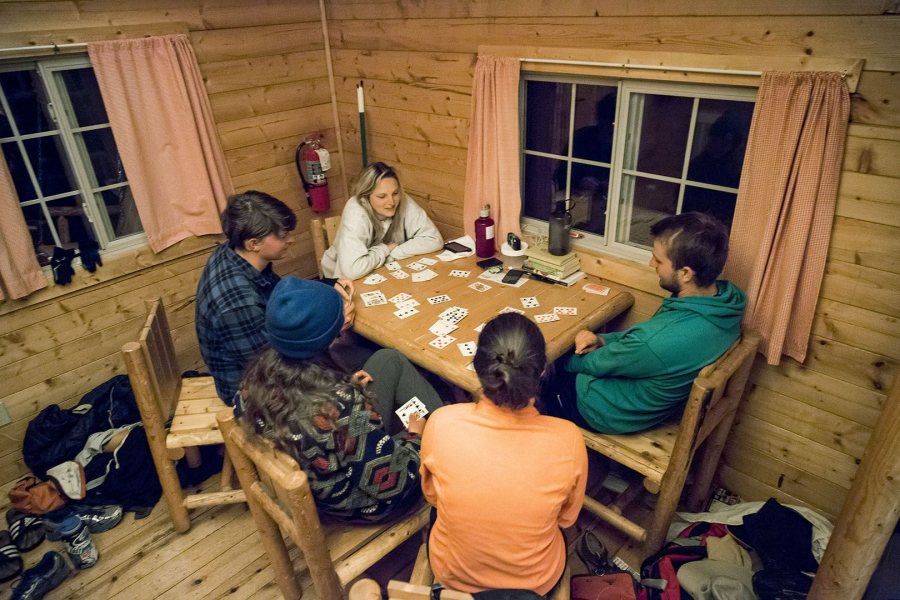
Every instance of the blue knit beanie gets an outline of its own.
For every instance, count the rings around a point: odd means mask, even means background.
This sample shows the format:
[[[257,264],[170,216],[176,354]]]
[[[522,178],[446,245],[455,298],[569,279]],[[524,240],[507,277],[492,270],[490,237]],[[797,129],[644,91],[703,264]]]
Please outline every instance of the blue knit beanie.
[[[326,350],[339,333],[344,321],[343,301],[339,293],[332,287],[319,282],[305,280],[290,276],[286,276],[275,287],[266,306],[266,325],[268,337],[272,347],[285,357],[295,359],[305,359],[310,358]]]

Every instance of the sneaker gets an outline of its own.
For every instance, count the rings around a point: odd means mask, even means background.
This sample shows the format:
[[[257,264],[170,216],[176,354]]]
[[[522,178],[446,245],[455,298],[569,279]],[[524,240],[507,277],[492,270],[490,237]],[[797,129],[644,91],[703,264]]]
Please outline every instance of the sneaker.
[[[38,600],[42,598],[50,591],[58,586],[71,573],[71,569],[59,552],[51,551],[45,554],[37,565],[25,571],[19,583],[12,592],[11,600]]]
[[[77,504],[68,505],[64,510],[73,512],[87,527],[92,534],[105,532],[114,527],[122,520],[124,512],[121,506],[117,505],[94,506]],[[60,521],[54,515],[46,515],[44,519],[44,528],[46,532],[47,539],[51,541],[60,541],[59,526]]]
[[[576,545],[576,551],[579,557],[592,575],[602,575],[620,572],[620,569],[610,564],[607,550],[599,538],[591,531],[586,529],[582,534]]]

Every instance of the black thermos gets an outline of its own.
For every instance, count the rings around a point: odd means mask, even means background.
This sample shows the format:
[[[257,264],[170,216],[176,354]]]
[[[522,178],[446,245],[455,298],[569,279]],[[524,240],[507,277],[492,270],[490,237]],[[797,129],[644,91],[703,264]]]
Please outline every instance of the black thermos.
[[[567,208],[568,200],[555,202],[555,207],[550,216],[549,225],[549,252],[554,255],[561,256],[569,253],[570,249],[570,233],[572,221],[571,216]]]

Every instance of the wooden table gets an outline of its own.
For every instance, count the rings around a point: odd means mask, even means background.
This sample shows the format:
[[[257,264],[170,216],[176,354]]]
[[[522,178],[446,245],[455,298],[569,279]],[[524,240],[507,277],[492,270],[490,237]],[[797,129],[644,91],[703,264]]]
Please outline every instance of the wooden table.
[[[473,358],[463,356],[456,344],[471,341],[477,342],[478,334],[474,328],[496,316],[506,306],[521,309],[531,320],[538,314],[552,313],[555,306],[577,307],[577,316],[560,316],[560,321],[537,324],[546,339],[548,359],[554,360],[573,347],[575,335],[581,329],[596,330],[632,306],[635,298],[627,292],[613,289],[605,296],[586,293],[582,288],[585,283],[599,283],[598,279],[589,276],[568,287],[528,279],[521,287],[513,287],[477,278],[484,271],[475,264],[478,259],[473,256],[445,263],[440,262],[428,267],[439,274],[436,278],[423,282],[413,282],[411,277],[400,280],[393,278],[384,266],[375,271],[388,279],[380,284],[368,285],[357,279],[354,300],[356,308],[354,331],[383,346],[398,349],[413,362],[470,392],[476,392],[480,387],[475,372],[468,368]],[[456,338],[455,342],[440,350],[428,345],[435,337],[428,328],[436,322],[440,313],[452,306],[466,307],[470,312],[450,335]],[[407,292],[420,303],[417,314],[402,320],[394,315],[395,305],[389,301],[386,305],[366,307],[359,294],[379,289],[388,299],[401,292]],[[540,302],[540,307],[525,309],[519,298],[534,296]],[[450,295],[450,301],[435,305],[428,304],[427,298],[442,294]],[[491,290],[479,292],[467,286],[477,281],[491,285]],[[466,278],[449,277],[450,270],[468,270],[471,274]],[[399,261],[405,271],[411,275],[415,272],[405,266],[417,260],[413,257]]]

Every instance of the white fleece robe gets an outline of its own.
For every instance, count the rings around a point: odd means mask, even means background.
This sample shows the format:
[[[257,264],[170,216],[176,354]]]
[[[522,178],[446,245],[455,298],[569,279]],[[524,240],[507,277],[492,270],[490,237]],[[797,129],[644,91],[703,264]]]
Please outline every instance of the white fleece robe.
[[[389,251],[386,243],[374,244],[375,232],[373,225],[355,196],[348,200],[342,213],[341,222],[333,243],[323,256],[321,265],[324,277],[358,279],[384,264],[389,256],[397,260],[439,250],[443,244],[442,236],[425,211],[406,194],[403,203],[402,222],[395,233],[395,240],[385,240],[399,243],[393,251]],[[385,232],[391,224],[393,217],[379,222]]]

